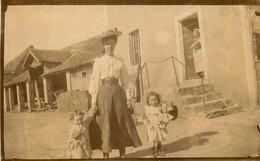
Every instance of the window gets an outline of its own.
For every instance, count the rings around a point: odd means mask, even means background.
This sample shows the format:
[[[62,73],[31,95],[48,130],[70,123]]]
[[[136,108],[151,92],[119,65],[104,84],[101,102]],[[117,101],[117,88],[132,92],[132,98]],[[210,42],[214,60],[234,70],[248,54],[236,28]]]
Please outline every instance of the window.
[[[135,65],[139,63],[140,55],[140,44],[139,29],[134,30],[133,32],[129,33],[129,39],[130,55],[130,59],[131,65]]]
[[[82,78],[86,78],[86,72],[82,72],[81,76],[82,74]]]

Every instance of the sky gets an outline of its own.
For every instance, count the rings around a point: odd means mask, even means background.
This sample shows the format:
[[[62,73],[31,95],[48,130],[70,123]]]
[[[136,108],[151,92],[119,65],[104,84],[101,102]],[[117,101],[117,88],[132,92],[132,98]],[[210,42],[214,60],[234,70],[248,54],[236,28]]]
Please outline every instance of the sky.
[[[8,6],[7,11],[5,17],[5,26],[4,65],[10,61],[20,54],[24,50],[31,45],[38,49],[60,49],[101,33],[107,29],[106,12],[106,6],[68,6]]]

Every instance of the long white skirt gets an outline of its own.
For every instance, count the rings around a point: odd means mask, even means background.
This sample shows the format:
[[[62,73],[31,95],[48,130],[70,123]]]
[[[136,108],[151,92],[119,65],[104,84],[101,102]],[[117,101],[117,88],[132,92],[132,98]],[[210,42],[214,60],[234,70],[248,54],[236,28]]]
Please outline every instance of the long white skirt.
[[[204,61],[202,53],[202,50],[200,49],[193,49],[193,54],[194,62],[196,73],[201,72],[205,71],[204,70]]]

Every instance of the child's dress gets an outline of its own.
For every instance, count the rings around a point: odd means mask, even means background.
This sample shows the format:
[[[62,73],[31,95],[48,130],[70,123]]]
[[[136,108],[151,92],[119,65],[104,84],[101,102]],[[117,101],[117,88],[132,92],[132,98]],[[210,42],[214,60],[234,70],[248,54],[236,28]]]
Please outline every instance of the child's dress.
[[[148,142],[152,143],[156,142],[163,141],[168,138],[167,128],[166,130],[165,125],[165,124],[169,122],[172,118],[172,115],[171,117],[167,114],[169,113],[162,113],[161,107],[145,106],[145,114],[147,118],[148,122],[146,125],[147,125],[148,131]]]
[[[92,152],[89,137],[89,125],[90,123],[93,119],[94,115],[89,113],[87,113],[84,117],[84,119],[82,125],[76,126],[78,125],[73,125],[70,131],[70,137],[67,143],[67,148],[68,158],[71,159],[90,158],[91,158]]]

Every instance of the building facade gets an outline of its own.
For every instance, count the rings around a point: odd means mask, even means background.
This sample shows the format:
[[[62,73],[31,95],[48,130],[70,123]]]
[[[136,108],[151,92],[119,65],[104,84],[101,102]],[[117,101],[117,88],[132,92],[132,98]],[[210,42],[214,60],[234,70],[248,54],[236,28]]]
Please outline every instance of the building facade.
[[[252,19],[257,18],[254,14],[255,8],[251,6],[182,6],[107,6],[108,18],[108,24],[109,28],[118,27],[123,33],[118,42],[116,52],[120,56],[124,57],[129,67],[129,71],[133,73],[137,73],[138,67],[136,60],[141,62],[141,64],[147,63],[148,78],[145,69],[142,78],[142,85],[144,90],[149,88],[156,89],[166,89],[170,87],[176,87],[178,83],[182,87],[200,83],[198,77],[194,76],[195,68],[194,60],[191,47],[193,37],[192,33],[194,29],[200,29],[201,48],[203,57],[205,82],[214,85],[215,90],[221,92],[224,97],[231,98],[238,104],[245,106],[253,105],[259,103],[259,90],[257,93],[257,85],[255,59],[255,54],[253,48],[254,41],[252,37],[255,33],[252,28]],[[171,57],[174,57],[174,64],[170,59],[164,60]],[[157,61],[165,60],[163,63]]]

